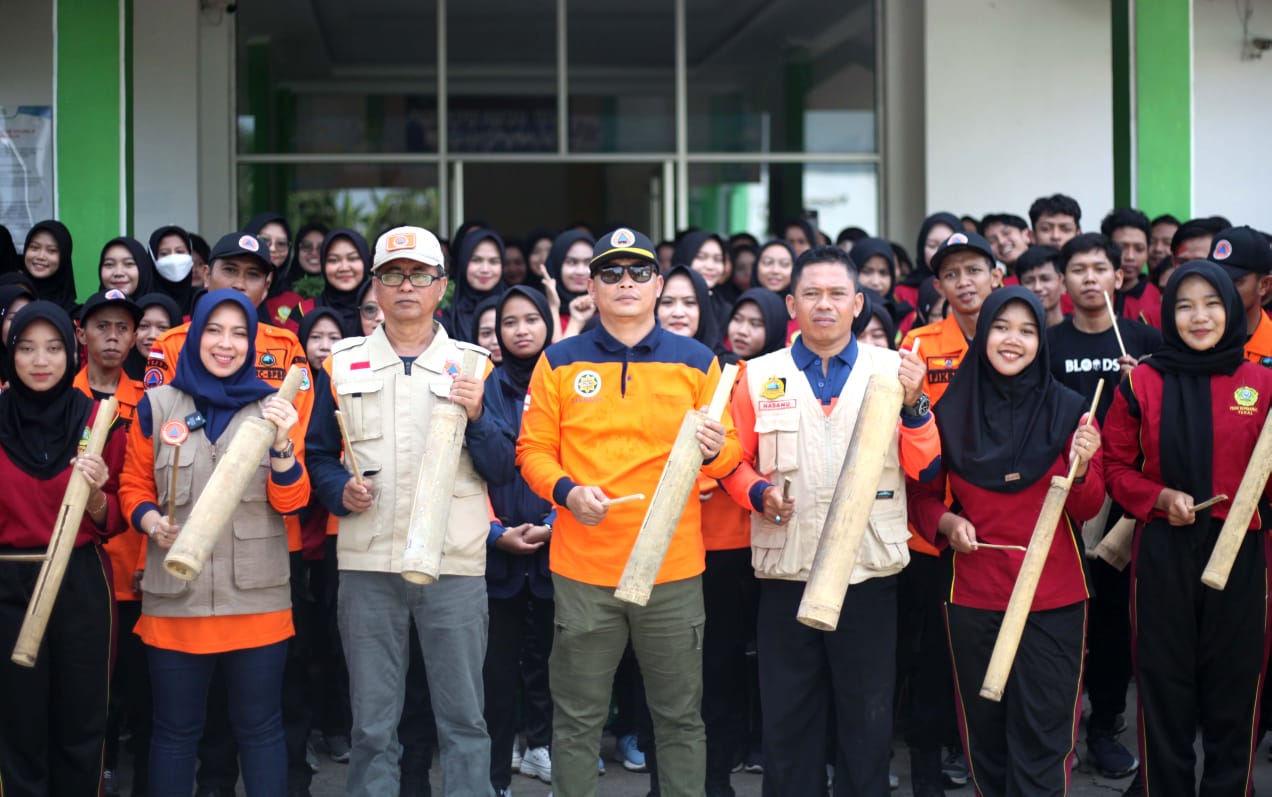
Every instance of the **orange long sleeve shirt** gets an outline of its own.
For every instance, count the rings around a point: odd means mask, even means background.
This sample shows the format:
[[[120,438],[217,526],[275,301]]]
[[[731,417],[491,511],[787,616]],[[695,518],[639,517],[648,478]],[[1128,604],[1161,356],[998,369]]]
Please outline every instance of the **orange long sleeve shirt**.
[[[560,507],[553,533],[550,564],[553,573],[596,586],[617,586],[686,411],[708,405],[721,371],[711,351],[694,340],[666,332],[657,326],[635,346],[627,347],[601,326],[551,346],[541,357],[532,376],[516,454],[522,475],[532,490]],[[701,528],[701,503],[695,483],[654,583],[684,580],[704,571],[705,554]],[[565,504],[569,491],[577,485],[598,486],[611,498],[644,492],[648,499],[614,506],[599,524],[587,527],[574,517]],[[738,465],[741,450],[727,412],[723,421],[728,436],[719,454],[700,469],[709,478],[723,478]]]

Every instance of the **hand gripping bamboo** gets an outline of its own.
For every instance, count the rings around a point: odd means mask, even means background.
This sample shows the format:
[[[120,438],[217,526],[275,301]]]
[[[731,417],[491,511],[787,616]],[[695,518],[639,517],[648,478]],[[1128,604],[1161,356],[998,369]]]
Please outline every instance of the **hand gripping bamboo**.
[[[1067,475],[1053,477],[1015,582],[995,643],[980,692],[981,697],[1000,703],[1030,611],[1041,574],[1052,545],[1055,530],[1061,519],[1070,489],[1080,460],[1076,456]],[[1088,424],[1093,422],[1104,384],[1102,379],[1098,384],[1088,417]]]
[[[841,609],[857,557],[858,548],[866,530],[889,448],[895,437],[904,391],[895,374],[874,373],[870,376],[860,411],[849,442],[797,614],[798,621],[817,630],[832,631],[838,626]]]
[[[246,489],[252,479],[256,477],[261,463],[274,440],[277,430],[274,424],[262,417],[252,417],[242,422],[193,507],[164,560],[164,568],[177,578],[188,581],[197,578],[220,537],[228,527]],[[305,377],[304,367],[292,365],[277,395],[292,403]]]
[[[66,570],[91,492],[91,485],[76,471],[72,471],[46,553],[11,656],[13,662],[24,667],[34,667]],[[83,454],[100,455],[106,443],[111,425],[116,418],[117,400],[113,397],[100,402]]]
[[[724,366],[705,415],[695,409],[686,413],[645,515],[632,550],[614,594],[620,600],[642,606],[647,604],[658,572],[704,460],[695,434],[705,419],[720,420],[727,407],[738,368],[734,363]]]
[[[413,584],[434,584],[439,577],[451,502],[468,418],[464,407],[451,401],[438,399],[435,403],[431,414],[428,435],[415,490],[401,572],[402,577]],[[464,346],[460,367],[461,375],[477,376],[485,361],[485,349]]]
[[[1217,590],[1224,590],[1232,568],[1254,512],[1272,472],[1272,412],[1268,413],[1246,469],[1201,578],[1203,584]]]

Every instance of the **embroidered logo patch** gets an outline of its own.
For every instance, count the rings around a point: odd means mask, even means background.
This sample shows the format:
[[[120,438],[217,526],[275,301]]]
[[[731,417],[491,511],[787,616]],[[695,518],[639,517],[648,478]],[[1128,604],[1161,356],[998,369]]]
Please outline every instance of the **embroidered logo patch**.
[[[259,252],[260,248],[260,242],[254,235],[242,235],[238,242],[241,249],[253,252]]]
[[[601,389],[602,383],[601,376],[595,371],[591,370],[587,370],[579,373],[575,378],[573,385],[576,394],[584,398],[591,398],[597,395]]]
[[[311,387],[311,382],[308,369],[304,368],[302,371],[302,379],[299,388],[300,391],[308,391]]]
[[[1234,399],[1240,407],[1252,407],[1257,404],[1259,397],[1258,391],[1248,386],[1244,386],[1237,389],[1234,393]]]
[[[121,291],[117,289],[111,289],[104,293],[104,299],[113,301],[118,300],[127,300],[127,296]]]
[[[762,398],[771,400],[783,397],[785,393],[785,379],[777,376],[772,376],[766,380],[760,392]]]
[[[77,455],[82,455],[86,449],[91,432],[90,428],[86,426],[83,430],[79,441],[77,445]]]
[[[945,241],[945,246],[950,246],[969,243],[966,235],[962,233],[954,233]]]
[[[627,247],[635,243],[635,238],[634,234],[631,230],[624,228],[620,228],[611,235],[611,244],[615,247]]]
[[[416,235],[413,233],[397,233],[390,238],[386,245],[386,251],[391,252],[414,249],[416,246]]]
[[[163,386],[165,379],[163,371],[157,367],[151,367],[146,370],[143,377],[143,385],[148,389]]]
[[[797,399],[789,398],[791,399],[773,400],[763,400],[759,401],[757,407],[759,411],[778,411],[782,410],[795,409],[797,405]]]
[[[1215,243],[1213,255],[1214,259],[1219,261],[1227,259],[1232,253],[1232,248],[1230,242],[1225,239],[1221,239]]]

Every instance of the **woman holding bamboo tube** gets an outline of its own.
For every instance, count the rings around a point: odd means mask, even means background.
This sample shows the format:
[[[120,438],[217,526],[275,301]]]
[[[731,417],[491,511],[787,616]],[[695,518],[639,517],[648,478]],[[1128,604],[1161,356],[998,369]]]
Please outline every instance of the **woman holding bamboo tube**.
[[[147,391],[129,434],[129,450],[121,487],[123,506],[134,527],[150,535],[138,633],[147,647],[155,709],[150,761],[150,787],[153,794],[186,794],[193,789],[196,747],[202,732],[209,680],[218,663],[226,676],[231,717],[248,795],[278,795],[287,791],[286,758],[280,704],[286,642],[293,634],[288,573],[288,545],[282,514],[295,512],[307,505],[309,476],[292,451],[302,437],[295,408],[255,375],[256,310],[241,292],[223,288],[206,294],[197,304],[171,384]],[[265,417],[277,430],[270,450],[233,512],[232,528],[224,530],[201,574],[192,581],[181,581],[164,569],[163,558],[244,420]]]
[[[1033,292],[1011,286],[994,292],[984,302],[967,355],[935,413],[941,436],[942,466],[934,479],[908,482],[910,517],[917,530],[933,530],[929,542],[954,548],[954,582],[945,608],[963,741],[977,793],[989,797],[1013,794],[1061,794],[1067,789],[1081,708],[1080,689],[1088,592],[1077,534],[1080,522],[1098,514],[1104,499],[1104,488],[1097,427],[1087,423],[1085,399],[1056,381],[1048,366],[1045,311]],[[978,696],[1004,615],[1053,476],[1065,476],[1076,461],[1075,478],[1043,568],[1001,703]],[[954,514],[945,503],[946,477],[960,514]]]
[[[107,689],[112,639],[112,588],[101,540],[126,528],[115,493],[126,445],[123,434],[112,434],[101,456],[78,455],[96,411],[94,401],[73,387],[78,360],[72,322],[61,307],[37,300],[14,314],[4,346],[4,372],[10,376],[9,388],[0,397],[0,524],[0,794],[97,794],[107,719]],[[51,537],[71,478],[86,478],[92,487],[82,520],[74,531],[76,541],[33,668],[20,666],[9,660],[43,563],[37,560],[52,548]],[[31,561],[12,561],[21,555]]]

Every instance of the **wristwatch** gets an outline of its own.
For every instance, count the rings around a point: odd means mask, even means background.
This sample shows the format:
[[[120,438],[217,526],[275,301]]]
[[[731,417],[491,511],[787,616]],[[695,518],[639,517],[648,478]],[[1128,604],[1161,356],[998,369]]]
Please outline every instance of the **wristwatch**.
[[[901,414],[913,417],[922,417],[929,412],[931,403],[929,398],[926,393],[921,393],[913,405],[903,405],[901,409]]]
[[[292,457],[294,454],[294,441],[289,438],[285,446],[280,450],[276,450],[271,447],[269,451],[269,456],[272,458],[279,458],[279,459]]]

